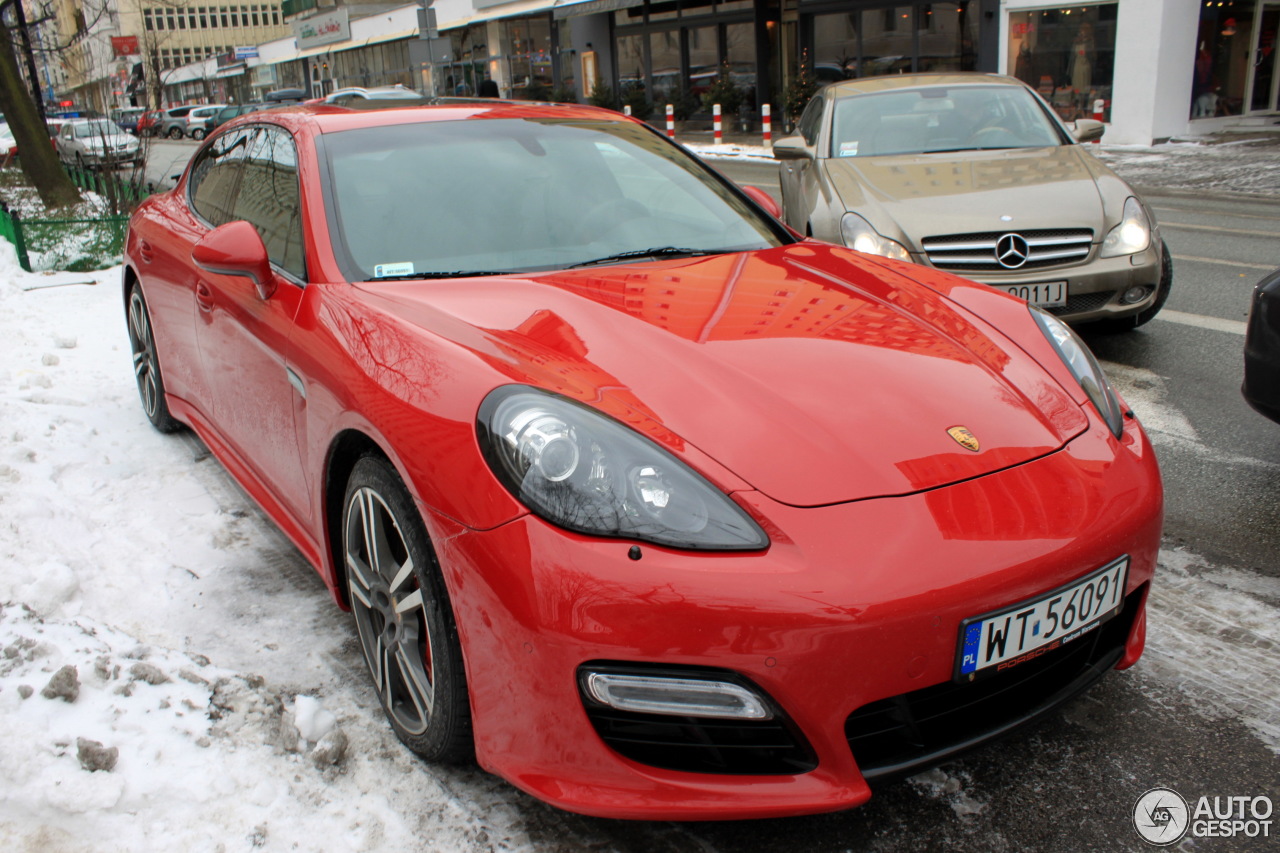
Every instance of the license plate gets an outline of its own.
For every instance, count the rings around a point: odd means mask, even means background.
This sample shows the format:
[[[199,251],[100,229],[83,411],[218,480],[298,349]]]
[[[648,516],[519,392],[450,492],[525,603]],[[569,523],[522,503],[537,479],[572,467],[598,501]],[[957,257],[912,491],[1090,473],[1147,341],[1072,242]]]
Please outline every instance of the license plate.
[[[1029,303],[1040,306],[1051,307],[1062,307],[1066,305],[1067,287],[1067,282],[1063,281],[1008,285],[991,285],[992,287],[1023,299]]]
[[[995,613],[967,619],[962,622],[956,669],[956,680],[969,681],[1025,663],[1065,644],[1096,628],[1119,613],[1123,606],[1129,558],[1123,557],[1080,580],[1035,599]]]

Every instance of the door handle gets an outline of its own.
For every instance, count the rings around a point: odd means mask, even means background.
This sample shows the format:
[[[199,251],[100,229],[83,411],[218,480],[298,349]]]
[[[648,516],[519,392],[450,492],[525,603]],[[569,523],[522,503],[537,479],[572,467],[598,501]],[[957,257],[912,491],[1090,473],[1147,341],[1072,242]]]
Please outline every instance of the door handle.
[[[213,294],[211,289],[204,281],[197,281],[195,288],[195,296],[198,307],[201,311],[210,312],[213,308]]]

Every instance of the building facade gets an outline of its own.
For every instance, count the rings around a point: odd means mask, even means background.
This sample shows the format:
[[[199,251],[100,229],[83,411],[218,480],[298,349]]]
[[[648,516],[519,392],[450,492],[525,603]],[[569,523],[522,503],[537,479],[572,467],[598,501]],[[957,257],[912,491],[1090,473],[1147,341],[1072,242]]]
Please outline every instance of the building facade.
[[[1065,120],[1099,116],[1109,123],[1107,141],[1138,144],[1235,127],[1273,124],[1280,115],[1280,70],[1274,45],[1280,20],[1280,0],[1070,0],[1053,4],[1037,0],[950,0],[943,2],[856,0],[440,0],[396,4],[324,0],[288,0],[281,4],[195,6],[195,0],[104,0],[108,8],[127,3],[92,26],[74,16],[94,3],[51,0],[79,34],[85,67],[108,67],[97,88],[119,102],[120,56],[101,56],[112,35],[134,36],[152,74],[162,74],[166,101],[258,98],[274,88],[300,88],[313,98],[345,86],[405,85],[431,95],[473,95],[483,80],[494,80],[503,96],[584,101],[607,87],[617,104],[628,103],[638,115],[660,115],[669,102],[680,117],[705,117],[704,98],[710,91],[736,109],[744,126],[758,126],[761,104],[771,104],[776,123],[786,123],[785,110],[812,86],[849,78],[920,71],[989,71],[1018,77],[1037,90]],[[66,84],[76,92],[89,85],[91,74],[77,70]]]

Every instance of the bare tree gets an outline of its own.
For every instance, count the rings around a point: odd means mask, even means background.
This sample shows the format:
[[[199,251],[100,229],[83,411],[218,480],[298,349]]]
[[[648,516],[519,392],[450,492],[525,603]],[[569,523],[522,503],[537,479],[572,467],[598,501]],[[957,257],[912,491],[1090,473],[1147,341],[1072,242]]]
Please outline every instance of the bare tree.
[[[62,168],[57,155],[50,142],[49,134],[34,100],[19,71],[11,29],[16,23],[10,23],[9,16],[18,0],[6,0],[0,7],[0,107],[9,123],[18,147],[21,167],[47,207],[61,207],[77,203],[80,199],[79,191]]]

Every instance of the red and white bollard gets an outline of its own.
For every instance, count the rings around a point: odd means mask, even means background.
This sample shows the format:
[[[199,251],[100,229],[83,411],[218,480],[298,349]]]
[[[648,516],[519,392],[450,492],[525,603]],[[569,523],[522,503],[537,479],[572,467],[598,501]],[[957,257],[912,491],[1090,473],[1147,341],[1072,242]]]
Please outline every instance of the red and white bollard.
[[[768,104],[762,104],[762,123],[763,143],[767,148],[771,143],[771,106]]]
[[[722,143],[721,104],[713,104],[713,111],[714,143],[718,145]]]
[[[665,108],[667,136],[671,139],[675,139],[674,105],[668,103]]]
[[[1100,98],[1093,101],[1093,119],[1100,122],[1104,121],[1105,100]],[[1093,140],[1094,144],[1100,144],[1100,138]]]

